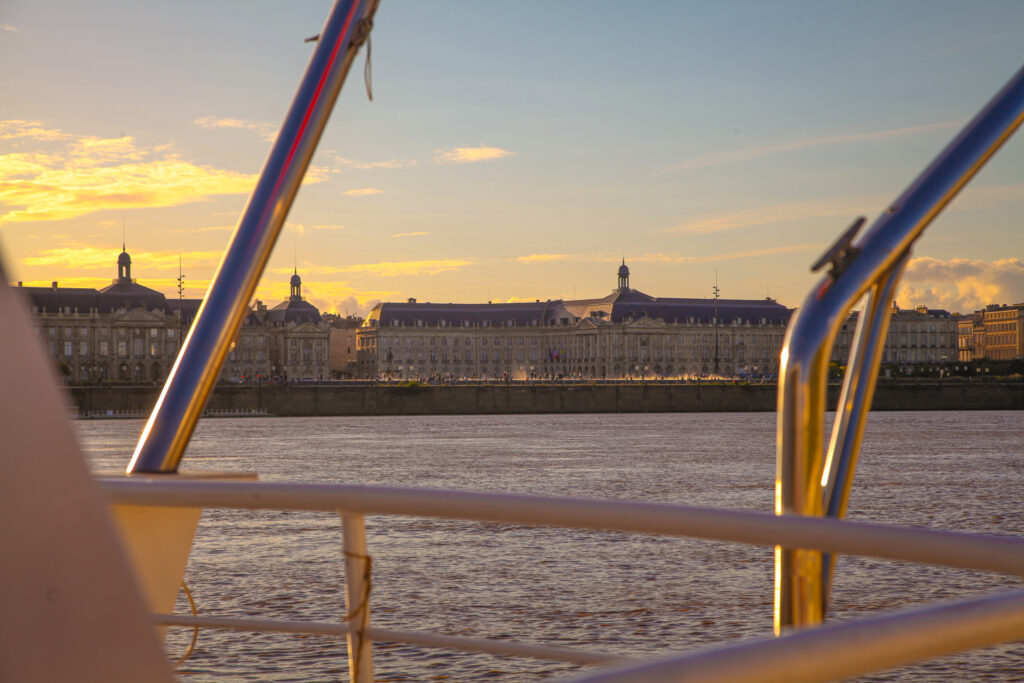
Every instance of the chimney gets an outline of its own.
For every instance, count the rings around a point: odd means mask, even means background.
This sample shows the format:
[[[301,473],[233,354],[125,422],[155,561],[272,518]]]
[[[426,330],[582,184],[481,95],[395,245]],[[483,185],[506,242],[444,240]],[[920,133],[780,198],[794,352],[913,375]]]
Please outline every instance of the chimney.
[[[52,289],[53,291],[57,291],[58,287],[58,283],[57,281],[53,281],[52,284]]]
[[[413,304],[417,303],[416,299],[412,297],[408,298],[408,299],[407,303],[412,304]]]
[[[22,281],[18,281],[17,285],[18,287],[22,287],[23,286],[23,282]]]

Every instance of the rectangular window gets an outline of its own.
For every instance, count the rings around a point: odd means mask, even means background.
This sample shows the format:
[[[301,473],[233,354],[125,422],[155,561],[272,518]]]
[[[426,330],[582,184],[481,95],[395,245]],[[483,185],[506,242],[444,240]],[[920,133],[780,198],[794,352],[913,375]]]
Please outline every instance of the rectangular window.
[[[123,358],[127,356],[127,342],[123,340],[118,341],[118,356]]]
[[[63,333],[64,337],[68,337],[68,338],[72,337],[73,333],[73,329],[70,327],[66,327],[63,329]]]
[[[89,353],[89,343],[86,341],[80,341],[79,346],[79,355],[83,357],[87,357]]]
[[[89,331],[90,330],[86,327],[83,327],[79,328],[79,336],[84,339],[88,337]]]
[[[67,340],[64,344],[64,357],[71,357],[73,354],[73,342]]]
[[[150,356],[155,357],[159,356],[160,349],[160,345],[156,342],[152,342],[150,345]]]
[[[99,355],[104,356],[109,355],[109,343],[106,341],[99,341]]]

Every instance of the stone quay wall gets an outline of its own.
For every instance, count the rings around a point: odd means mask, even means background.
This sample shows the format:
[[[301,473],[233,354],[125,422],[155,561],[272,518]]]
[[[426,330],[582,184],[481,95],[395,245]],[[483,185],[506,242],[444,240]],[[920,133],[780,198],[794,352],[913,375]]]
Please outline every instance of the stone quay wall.
[[[363,386],[324,384],[303,384],[217,387],[206,409],[221,414],[257,413],[277,416],[496,414],[635,412],[770,412],[776,409],[777,390],[775,386],[707,383],[693,384],[634,383],[569,385],[549,384],[408,386],[394,385]],[[985,382],[972,383],[936,382],[878,384],[872,409],[886,411],[941,410],[1024,410],[1024,382]],[[123,387],[69,387],[70,399],[80,414],[142,415],[149,412],[157,399],[159,387],[131,386]],[[829,386],[829,407],[834,408],[840,387]]]

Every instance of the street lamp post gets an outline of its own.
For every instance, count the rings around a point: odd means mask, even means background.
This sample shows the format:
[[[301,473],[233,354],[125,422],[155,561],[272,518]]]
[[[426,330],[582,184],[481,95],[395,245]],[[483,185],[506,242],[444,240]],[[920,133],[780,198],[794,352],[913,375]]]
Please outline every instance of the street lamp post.
[[[714,340],[715,344],[714,349],[714,356],[713,360],[714,364],[713,370],[716,377],[719,373],[719,345],[718,322],[718,312],[719,288],[717,285],[717,277],[716,279],[716,283],[713,288],[714,312]]]

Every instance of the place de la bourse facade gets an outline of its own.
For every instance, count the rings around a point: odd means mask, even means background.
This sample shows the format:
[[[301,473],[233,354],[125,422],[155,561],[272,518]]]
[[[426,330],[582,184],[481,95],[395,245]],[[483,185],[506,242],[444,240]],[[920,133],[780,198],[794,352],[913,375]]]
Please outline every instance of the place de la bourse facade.
[[[131,276],[131,259],[125,250],[117,258],[118,277],[104,289],[59,287],[56,281],[49,287],[18,287],[26,296],[41,341],[68,381],[76,383],[137,382],[164,382],[176,358],[181,343],[202,303],[202,299],[172,299],[135,281]],[[301,297],[301,281],[297,273],[292,276],[290,298],[269,309],[259,300],[251,308],[220,374],[221,381],[250,382],[329,379],[328,358],[329,329],[316,308]]]
[[[357,332],[357,374],[364,378],[413,379],[542,379],[565,378],[594,379],[649,379],[709,376],[776,376],[780,351],[791,310],[769,298],[758,300],[660,298],[629,288],[629,269],[623,262],[618,271],[618,287],[604,298],[566,301],[558,300],[497,304],[417,303],[413,298],[405,303],[381,303],[375,306]]]

